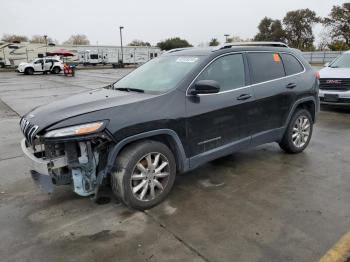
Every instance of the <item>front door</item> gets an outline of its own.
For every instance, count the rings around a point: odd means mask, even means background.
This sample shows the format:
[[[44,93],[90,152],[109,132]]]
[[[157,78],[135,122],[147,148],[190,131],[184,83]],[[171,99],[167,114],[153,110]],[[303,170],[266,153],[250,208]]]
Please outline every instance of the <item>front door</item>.
[[[39,59],[35,61],[34,64],[34,70],[35,72],[39,72],[43,71],[44,65],[44,61],[43,59]]]
[[[188,91],[186,103],[187,117],[186,123],[187,133],[187,144],[191,157],[205,155],[206,157],[203,162],[217,157],[219,152],[227,152],[231,146],[239,145],[246,146],[250,144],[249,123],[249,114],[253,98],[251,88],[247,86],[246,75],[246,66],[243,54],[229,54],[218,58],[208,66],[198,77]],[[214,80],[218,82],[220,86],[220,93],[202,95],[189,95],[192,87],[198,80]]]

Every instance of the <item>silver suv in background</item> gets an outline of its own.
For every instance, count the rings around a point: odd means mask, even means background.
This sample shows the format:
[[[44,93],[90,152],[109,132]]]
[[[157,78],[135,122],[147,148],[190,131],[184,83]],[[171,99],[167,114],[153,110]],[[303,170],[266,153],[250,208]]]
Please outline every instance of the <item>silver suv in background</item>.
[[[331,63],[325,65],[325,67],[319,73],[319,79],[320,83],[319,88],[319,95],[321,104],[333,105],[346,106],[350,106],[350,51],[345,52]]]

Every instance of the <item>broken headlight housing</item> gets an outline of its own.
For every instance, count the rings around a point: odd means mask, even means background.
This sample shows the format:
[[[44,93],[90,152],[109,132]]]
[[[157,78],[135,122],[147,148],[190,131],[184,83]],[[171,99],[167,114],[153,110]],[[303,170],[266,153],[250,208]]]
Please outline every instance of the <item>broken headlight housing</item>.
[[[106,124],[102,121],[98,121],[100,122],[96,122],[84,124],[73,126],[57,129],[50,131],[45,134],[44,135],[45,138],[57,138],[71,136],[89,135],[90,134],[102,131],[104,129],[105,125]]]

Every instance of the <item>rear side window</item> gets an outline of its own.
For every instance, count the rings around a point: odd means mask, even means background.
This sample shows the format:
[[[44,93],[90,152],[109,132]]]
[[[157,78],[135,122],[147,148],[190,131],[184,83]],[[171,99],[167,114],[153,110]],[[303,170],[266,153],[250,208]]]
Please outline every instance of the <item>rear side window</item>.
[[[283,77],[285,76],[285,73],[282,61],[280,55],[277,53],[268,53],[263,52],[261,53],[248,53],[248,57],[251,71],[251,76],[253,84],[267,81]]]
[[[245,86],[245,75],[243,58],[242,54],[236,54],[224,56],[216,60],[205,69],[202,73],[196,80],[213,80],[217,81],[220,85],[220,91],[225,91]]]
[[[292,55],[288,54],[281,54],[281,55],[286,73],[287,75],[291,75],[299,73],[303,71],[304,69],[300,62]]]

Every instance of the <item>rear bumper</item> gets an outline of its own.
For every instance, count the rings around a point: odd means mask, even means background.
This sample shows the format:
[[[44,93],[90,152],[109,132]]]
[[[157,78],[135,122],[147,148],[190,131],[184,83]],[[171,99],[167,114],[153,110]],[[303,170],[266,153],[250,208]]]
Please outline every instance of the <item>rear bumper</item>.
[[[38,157],[42,152],[38,151],[34,151],[31,147],[27,146],[26,140],[24,138],[21,142],[21,147],[24,154],[25,160],[30,170],[33,179],[36,184],[43,190],[48,193],[52,193],[54,187],[52,181],[51,174],[51,170],[62,167],[67,166],[67,162],[66,157],[63,156],[58,158],[48,160],[48,159]]]

